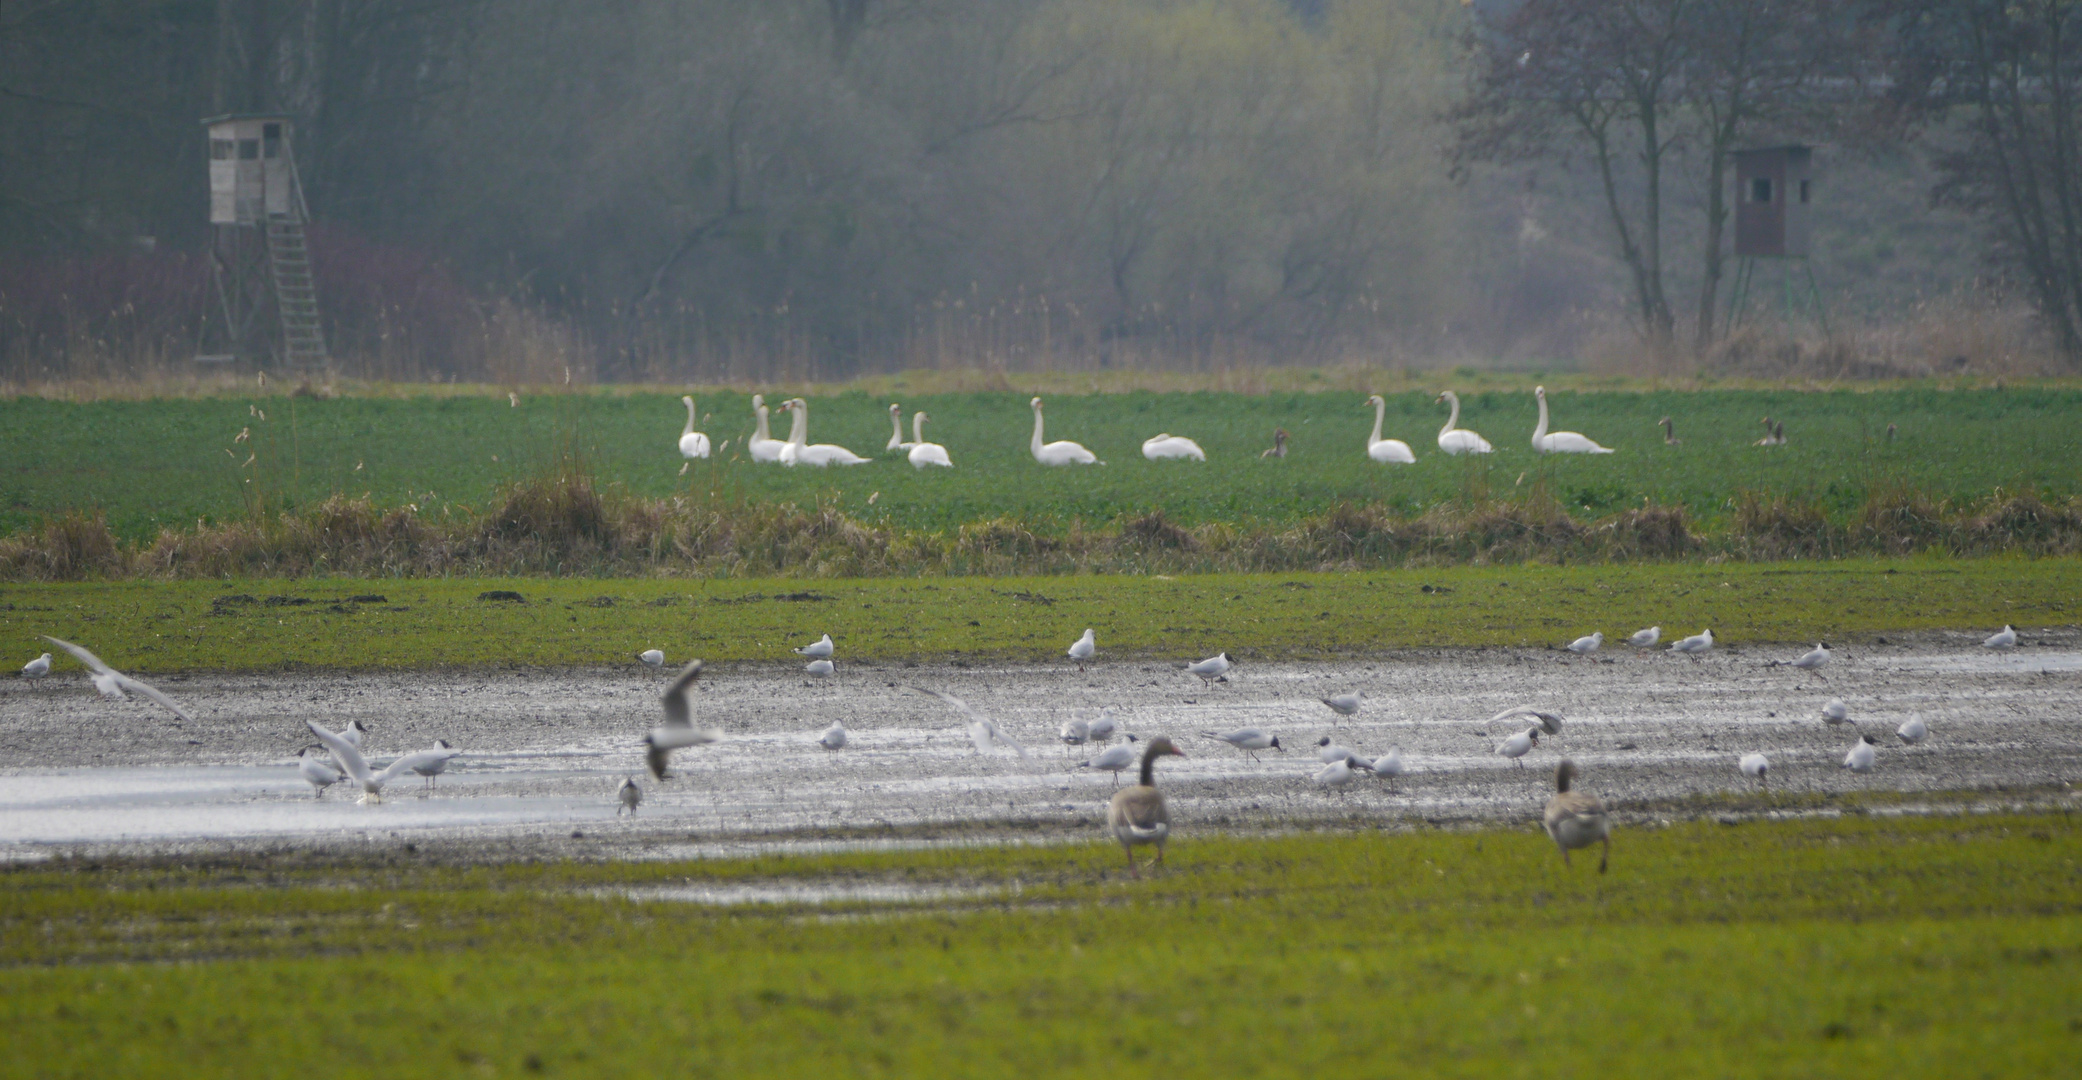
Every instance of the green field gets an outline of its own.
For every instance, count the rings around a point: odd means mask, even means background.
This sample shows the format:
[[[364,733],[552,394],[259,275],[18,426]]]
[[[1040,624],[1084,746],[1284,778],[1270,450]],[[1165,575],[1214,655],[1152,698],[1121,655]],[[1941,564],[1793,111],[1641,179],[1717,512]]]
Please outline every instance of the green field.
[[[1470,393],[1461,420],[1498,448],[1488,459],[1447,458],[1433,444],[1446,413],[1425,392],[1392,395],[1386,432],[1417,449],[1415,467],[1374,466],[1362,452],[1373,419],[1359,392],[1101,394],[1050,398],[1048,437],[1081,441],[1110,463],[1103,468],[1043,469],[1027,455],[1031,415],[1020,392],[938,394],[901,399],[932,414],[928,436],[948,446],[958,468],[918,473],[895,457],[847,470],[780,469],[735,459],[750,426],[748,396],[720,392],[699,399],[713,440],[732,440],[717,462],[682,475],[674,444],[685,416],[675,395],[595,392],[525,397],[516,409],[501,395],[104,401],[0,400],[0,536],[71,508],[101,508],[121,539],[313,503],[333,494],[370,495],[380,506],[416,505],[426,512],[485,508],[503,485],[579,462],[608,489],[651,498],[685,492],[737,502],[824,501],[860,521],[934,530],[1006,514],[1050,529],[1161,509],[1176,523],[1283,524],[1349,499],[1413,514],[1445,501],[1544,489],[1575,513],[1597,517],[1643,504],[1684,505],[1699,522],[1723,520],[1743,491],[1798,495],[1839,516],[1854,511],[1876,487],[1911,487],[1935,499],[1981,500],[2000,490],[2063,498],[2082,492],[2082,390],[2059,388],[1944,390],[1934,386],[1870,391],[1727,390],[1555,393],[1555,424],[1619,448],[1610,457],[1541,458],[1527,444],[1535,417],[1529,378],[1522,391]],[[885,397],[851,391],[813,401],[811,437],[878,457],[889,433]],[[1209,452],[1208,464],[1143,461],[1140,441],[1161,431],[1192,436]],[[1791,445],[1767,450],[1751,446],[1766,413],[1784,421]],[[1287,460],[1260,462],[1276,425],[1294,434]],[[1656,420],[1672,415],[1683,445],[1665,447]]]
[[[817,580],[655,579],[263,580],[0,585],[0,637],[25,659],[44,650],[40,633],[82,642],[119,667],[135,671],[277,670],[291,667],[381,669],[528,664],[624,664],[645,647],[716,661],[794,660],[785,648],[830,632],[847,660],[979,659],[1052,660],[1087,626],[1097,628],[1103,658],[1198,658],[1222,650],[1249,658],[1336,656],[1410,647],[1559,645],[1595,628],[1614,638],[1653,623],[1676,635],[1711,625],[1723,646],[1863,638],[1896,631],[2073,625],[2082,593],[2082,558],[1921,558],[1768,564],[1646,564],[1618,573],[1607,567],[1443,567],[1368,573]],[[493,589],[519,593],[523,602],[479,599]]]
[[[346,863],[253,857],[104,865],[73,859],[0,871],[0,1075],[25,1077],[374,1075],[1061,1076],[2056,1076],[2072,1071],[2082,1031],[2082,832],[2070,814],[1862,819],[1618,829],[1609,876],[1582,859],[1569,871],[1531,828],[1231,837],[1188,833],[1173,846],[1167,871],[1130,883],[1111,845],[970,849],[683,864],[554,864],[456,868],[399,848]],[[713,908],[600,895],[604,890],[749,882],[961,887],[973,898],[915,906]]]

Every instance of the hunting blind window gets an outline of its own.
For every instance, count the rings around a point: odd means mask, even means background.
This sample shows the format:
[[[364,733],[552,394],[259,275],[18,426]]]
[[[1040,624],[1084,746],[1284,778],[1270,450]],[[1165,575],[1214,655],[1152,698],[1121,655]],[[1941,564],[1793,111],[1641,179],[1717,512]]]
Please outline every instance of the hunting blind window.
[[[211,160],[228,161],[234,158],[234,140],[221,139],[211,141]]]
[[[239,160],[259,160],[259,140],[253,139],[241,139],[238,143]]]

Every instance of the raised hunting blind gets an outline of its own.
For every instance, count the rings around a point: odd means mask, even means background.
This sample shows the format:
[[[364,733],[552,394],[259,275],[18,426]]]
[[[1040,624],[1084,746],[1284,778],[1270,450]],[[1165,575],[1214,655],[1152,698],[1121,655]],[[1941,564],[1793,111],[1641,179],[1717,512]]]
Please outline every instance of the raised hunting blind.
[[[1735,177],[1734,253],[1738,261],[1726,326],[1731,331],[1744,311],[1757,260],[1797,260],[1807,287],[1803,300],[1811,301],[1816,319],[1826,335],[1826,317],[1810,264],[1811,210],[1816,192],[1813,148],[1802,144],[1734,151]],[[1788,320],[1794,311],[1793,265],[1781,261],[1782,294]]]
[[[328,359],[305,231],[308,215],[293,155],[293,120],[283,114],[233,114],[204,119],[209,149],[209,216],[212,227],[211,258],[214,304],[204,319],[203,346],[195,359],[204,363],[268,358],[280,369],[309,372],[324,369]]]

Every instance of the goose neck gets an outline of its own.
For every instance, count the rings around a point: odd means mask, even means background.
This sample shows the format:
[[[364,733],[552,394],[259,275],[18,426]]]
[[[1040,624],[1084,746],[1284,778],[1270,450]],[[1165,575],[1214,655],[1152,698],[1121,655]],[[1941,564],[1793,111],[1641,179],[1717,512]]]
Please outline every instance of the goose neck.
[[[1158,755],[1153,745],[1143,753],[1140,764],[1140,785],[1147,787],[1154,787],[1154,764]]]

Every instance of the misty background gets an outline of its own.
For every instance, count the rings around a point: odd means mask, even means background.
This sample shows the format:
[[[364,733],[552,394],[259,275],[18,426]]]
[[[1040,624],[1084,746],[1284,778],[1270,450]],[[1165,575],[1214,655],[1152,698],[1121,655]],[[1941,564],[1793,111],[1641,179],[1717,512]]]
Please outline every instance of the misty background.
[[[1594,169],[1570,151],[1452,168],[1453,121],[1477,68],[1476,8],[1450,0],[170,0],[0,2],[0,382],[186,371],[209,294],[205,115],[258,110],[291,114],[334,368],[350,378],[543,382],[566,368],[585,380],[739,382],[929,368],[1206,370],[1258,364],[1552,366],[1635,372],[1864,373],[2031,369],[2061,362],[1973,208],[1934,205],[1939,155],[1960,139],[1942,116],[1912,132],[1833,139],[1759,127],[1756,145],[1803,136],[1819,143],[1813,268],[1830,326],[1782,307],[1779,265],[1760,266],[1743,330],[1701,352],[1644,349]],[[1666,274],[1685,305],[1698,288],[1708,189],[1704,155],[1678,137],[1663,184]]]

